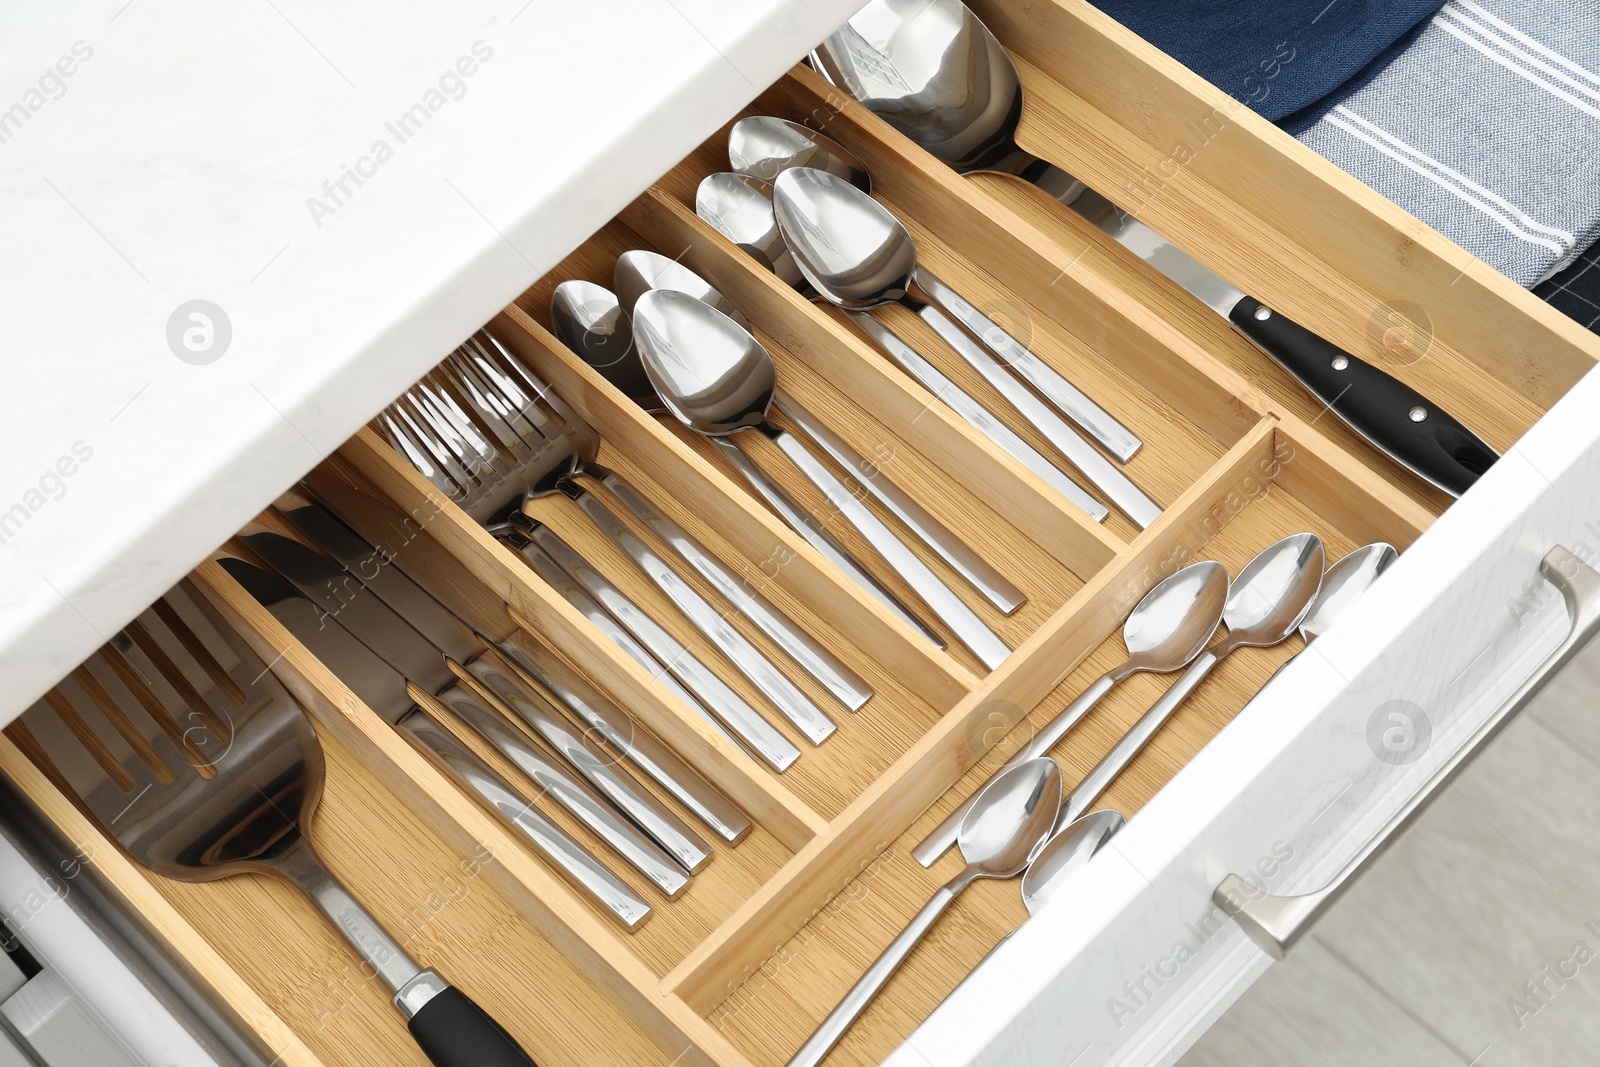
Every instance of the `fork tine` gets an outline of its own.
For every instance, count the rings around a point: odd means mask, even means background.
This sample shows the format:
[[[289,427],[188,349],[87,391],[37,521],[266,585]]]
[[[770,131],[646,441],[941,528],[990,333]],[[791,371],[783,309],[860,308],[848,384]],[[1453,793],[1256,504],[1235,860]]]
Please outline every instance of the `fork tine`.
[[[99,655],[167,737],[183,754],[187,762],[204,778],[212,778],[216,773],[209,760],[198,749],[196,745],[135,668],[114,645],[108,643],[100,649]]]
[[[170,657],[138,619],[129,622],[125,630],[188,707],[217,738],[225,741],[229,735],[229,729]]]
[[[53,688],[45,694],[45,700],[74,736],[81,742],[112,781],[122,790],[131,791],[134,787],[134,780],[120,762],[83,718],[63,693],[58,688]]]
[[[395,407],[413,437],[434,461],[446,479],[459,489],[453,498],[459,502],[471,499],[477,488],[477,481],[449,447],[443,435],[436,431],[424,407],[411,391],[400,398]]]
[[[526,431],[518,430],[526,440],[528,433],[533,435],[530,446],[537,448],[548,438],[549,421],[532,400],[498,374],[484,356],[464,349],[455,358],[460,373],[475,382],[485,395],[504,408],[505,417],[514,430],[519,426],[526,427]],[[481,350],[481,345],[474,339],[468,339],[474,348]]]
[[[412,431],[407,415],[396,402],[380,414],[380,427],[389,443],[404,455],[414,468],[421,472],[436,488],[452,500],[464,500],[467,489],[448,474],[442,463]]]
[[[171,770],[149,742],[144,733],[112,698],[96,677],[82,664],[72,672],[71,676],[104,716],[133,749],[162,784],[170,784],[175,780]]]
[[[153,606],[154,612],[181,645],[234,706],[241,707],[247,702],[244,692],[167,601],[163,598],[157,600]]]
[[[504,425],[508,432],[530,450],[536,452],[544,445],[545,437],[525,416],[518,404],[478,371],[468,354],[458,349],[442,366],[468,391],[477,405],[493,412],[498,422]]]
[[[466,381],[454,373],[447,360],[431,372],[436,386],[450,395],[462,409],[467,417],[506,463],[514,467],[520,459],[512,449],[512,442],[521,442],[520,438],[500,416],[493,405]],[[498,428],[490,421],[501,423]]]

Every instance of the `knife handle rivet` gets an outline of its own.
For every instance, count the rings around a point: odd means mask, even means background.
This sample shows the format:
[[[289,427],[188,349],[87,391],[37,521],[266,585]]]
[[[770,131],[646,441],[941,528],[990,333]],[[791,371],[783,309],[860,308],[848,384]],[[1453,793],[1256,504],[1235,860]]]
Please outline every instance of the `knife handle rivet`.
[[[1345,356],[1340,355],[1334,358],[1331,364],[1333,369],[1337,371],[1342,371],[1348,368],[1349,364],[1349,359]]]
[[[1420,423],[1426,420],[1428,416],[1428,410],[1421,406],[1415,406],[1410,409],[1408,414],[1411,421],[1415,423]]]
[[[1260,306],[1253,312],[1253,317],[1258,321],[1265,321],[1271,317],[1272,311],[1268,308],[1264,306]]]

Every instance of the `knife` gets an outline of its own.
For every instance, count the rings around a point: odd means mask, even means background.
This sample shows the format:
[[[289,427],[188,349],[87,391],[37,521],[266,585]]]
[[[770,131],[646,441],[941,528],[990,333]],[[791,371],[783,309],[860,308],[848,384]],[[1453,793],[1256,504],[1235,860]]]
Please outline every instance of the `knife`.
[[[580,891],[629,930],[635,930],[652,914],[650,905],[565,832],[550,821],[413,699],[403,676],[339,625],[327,625],[328,615],[279,576],[237,557],[223,554],[217,562],[372,709],[401,730],[440,769],[520,831],[536,851]],[[610,822],[611,837],[619,840],[632,832],[642,853],[653,846],[609,812],[603,801],[551,760],[545,760],[544,773],[532,777],[548,794],[597,833]],[[440,698],[456,704],[458,696],[470,699],[459,687],[450,687]],[[676,866],[662,853],[656,863],[663,871]],[[529,762],[544,754],[528,743]]]
[[[650,839],[643,841],[633,827],[614,818],[602,802],[597,812],[593,796],[580,798],[568,790],[552,795],[565,806],[575,804],[574,813],[670,897],[685,889],[684,870],[693,873],[711,859],[710,846],[618,765],[591,752],[581,732],[548,702],[511,675],[480,658],[465,668],[433,646],[368,590],[356,583],[354,590],[337,583],[348,574],[336,562],[299,542],[251,524],[237,537],[305,597],[324,610],[321,629],[331,619],[388,664],[405,682],[431,696],[461,688],[451,699],[440,699],[491,745],[543,785],[550,759],[532,746],[512,720],[520,721]],[[397,693],[392,685],[374,709],[394,721],[408,700],[403,684]]]
[[[1344,351],[1223,280],[1154,231],[1087,188],[1069,204],[1100,229],[1229,321],[1237,330],[1298,379],[1314,395],[1372,445],[1435,486],[1454,496],[1462,495],[1498,458],[1498,454],[1462,423],[1421,394],[1383,370]]]
[[[533,687],[542,689],[577,722],[583,724],[730,845],[745,839],[753,827],[752,821],[708,781],[545,647],[542,642],[518,629],[498,645],[463,621],[470,612],[461,590],[452,583],[446,590],[425,589],[405,572],[402,555],[387,545],[387,532],[372,509],[376,503],[347,478],[327,476],[302,485],[312,498],[293,490],[278,499],[275,507],[311,543],[333,557],[400,615],[452,657],[466,663],[487,645],[511,660]],[[632,652],[670,688],[678,685],[641,647]],[[453,646],[449,640],[452,630],[473,636],[471,646]],[[685,689],[676,694],[692,708],[697,700]]]

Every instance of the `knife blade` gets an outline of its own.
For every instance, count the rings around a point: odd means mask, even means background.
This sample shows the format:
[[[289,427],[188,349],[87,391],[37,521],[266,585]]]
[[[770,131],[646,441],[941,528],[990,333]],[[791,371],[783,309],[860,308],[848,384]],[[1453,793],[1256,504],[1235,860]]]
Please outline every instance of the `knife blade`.
[[[1372,445],[1443,491],[1459,497],[1499,458],[1497,453],[1463,424],[1420,393],[1383,370],[1337,347],[1234,287],[1153,230],[1087,188],[1069,205],[1124,247],[1200,300],[1299,380],[1312,393]]]
[[[479,667],[482,658],[463,668],[428,644],[387,606],[362,586],[340,586],[336,595],[327,593],[346,573],[335,562],[303,544],[269,531],[257,530],[238,537],[301,593],[326,611],[317,628],[325,631],[330,618],[392,668],[401,684],[397,696],[393,679],[386,679],[378,712],[398,721],[408,682],[432,697],[463,685],[475,699],[446,702],[470,727],[532,778],[546,774],[547,756],[533,749],[512,720],[525,724],[574,771],[634,824],[618,824],[602,801],[600,813],[593,809],[598,797],[560,795],[583,810],[573,812],[665,892],[673,896],[685,887],[681,871],[664,869],[662,852],[686,872],[695,872],[712,858],[710,846],[618,765],[591,752],[579,731],[545,699],[505,673]],[[422,680],[442,671],[443,679]],[[634,829],[642,830],[649,840],[642,841]],[[339,664],[324,662],[337,673]]]
[[[580,891],[631,931],[650,915],[651,906],[559,827],[553,824],[410,697],[403,677],[341,626],[325,624],[328,616],[281,577],[244,560],[224,554],[217,562],[374,711],[401,729],[439,767],[518,829],[534,848]],[[534,780],[557,802],[599,834],[609,818],[618,833],[633,831],[608,811],[600,799],[551,760],[545,760],[545,772]],[[471,698],[457,687],[445,691],[452,702],[459,695]],[[658,861],[663,870],[676,868],[664,854]],[[529,744],[530,754],[542,756]]]
[[[730,845],[743,840],[754,826],[749,818],[708,781],[652,735],[637,726],[624,711],[546,649],[541,641],[517,629],[498,644],[466,621],[484,614],[453,581],[445,588],[432,588],[406,573],[402,555],[391,548],[381,515],[384,505],[365,494],[349,471],[338,476],[318,470],[301,488],[281,496],[277,506],[309,542],[339,561],[391,608],[454,659],[466,663],[488,647],[515,663],[527,683],[596,735]],[[417,536],[408,517],[404,531],[411,539]],[[694,707],[694,698],[684,689],[679,695]],[[452,635],[461,636],[461,643],[454,645]]]

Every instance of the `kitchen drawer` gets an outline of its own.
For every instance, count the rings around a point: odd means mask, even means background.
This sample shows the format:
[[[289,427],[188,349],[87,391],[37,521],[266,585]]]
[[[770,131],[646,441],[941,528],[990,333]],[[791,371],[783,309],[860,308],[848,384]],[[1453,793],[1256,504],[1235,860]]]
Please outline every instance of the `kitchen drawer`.
[[[977,8],[1021,61],[1029,99],[1020,140],[1098,187],[1234,282],[1453,409],[1507,457],[1457,506],[1370,448],[1209,312],[1040,192],[1006,178],[959,178],[802,68],[765,90],[748,110],[806,121],[855,150],[874,172],[874,192],[909,225],[925,261],[1131,427],[1146,443],[1127,471],[1165,510],[1142,532],[1119,516],[1094,524],[886,363],[839,314],[808,303],[715,234],[692,209],[697,181],[725,165],[725,131],[713,137],[492,321],[489,328],[601,432],[601,457],[865,677],[877,695],[856,715],[826,703],[840,730],[780,775],[767,771],[698,719],[367,428],[311,475],[352,498],[401,566],[487,635],[546,641],[740,804],[758,825],[673,901],[649,894],[656,916],[634,935],[619,932],[363,704],[211,561],[196,576],[310,712],[329,754],[328,793],[314,831],[332,867],[404,941],[505,1023],[541,1064],[780,1066],[958,862],[951,855],[923,871],[908,850],[1050,715],[1120,657],[1120,619],[1155,582],[1192,559],[1217,558],[1233,572],[1270,541],[1306,529],[1323,537],[1331,558],[1374,539],[1408,550],[1388,580],[1263,690],[1300,641],[1229,657],[1107,793],[1106,803],[1136,817],[1073,889],[952,989],[1025,917],[1014,883],[979,883],[961,900],[835,1052],[830,1064],[1145,1063],[1169,1061],[1266,960],[1211,904],[1211,888],[1233,871],[1287,891],[1318,884],[1553,643],[1559,610],[1534,568],[1552,542],[1579,550],[1600,503],[1583,403],[1593,378],[1546,416],[1600,354],[1595,339],[1076,0],[995,0]],[[1021,586],[1029,601],[1011,617],[971,603],[1016,651],[992,672],[956,644],[938,652],[755,504],[704,440],[644,414],[546,331],[551,288],[570,277],[608,282],[615,255],[636,246],[683,258],[749,313],[791,393]],[[9,738],[0,765],[91,857],[100,871],[285,1064],[421,1063],[380,990],[362,981],[353,956],[288,889],[253,878],[190,886],[147,875],[124,860]],[[1143,675],[1118,688],[1057,751],[1070,781],[1083,774],[1165,687]],[[1431,719],[1433,746],[1408,767],[1380,762],[1365,739],[1373,712],[1392,699],[1416,703]],[[649,608],[665,604],[563,499],[537,503],[538,513]],[[890,322],[973,394],[990,396],[909,317]],[[776,480],[827,519],[829,506],[771,462]],[[713,663],[719,655],[686,626],[675,635]]]

